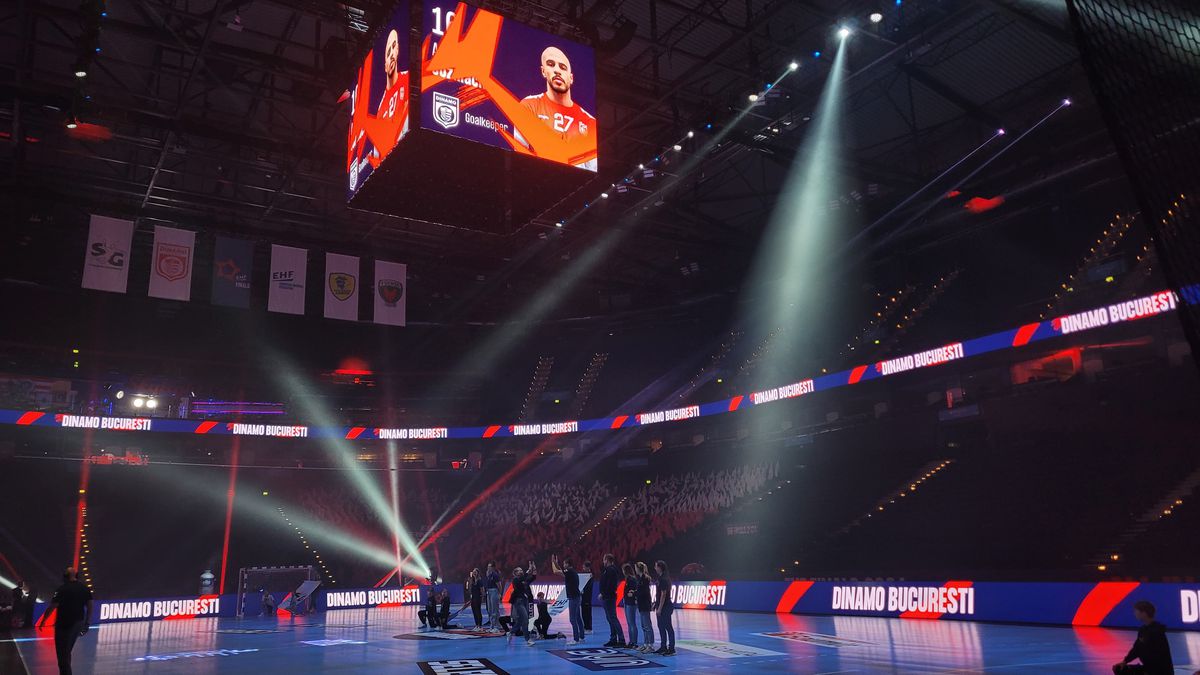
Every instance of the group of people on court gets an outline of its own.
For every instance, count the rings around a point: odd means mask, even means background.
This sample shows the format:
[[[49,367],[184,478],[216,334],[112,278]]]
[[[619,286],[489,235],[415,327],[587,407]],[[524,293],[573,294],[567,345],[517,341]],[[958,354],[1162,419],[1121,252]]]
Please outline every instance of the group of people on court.
[[[560,562],[556,555],[551,558],[552,572],[563,577],[571,632],[566,645],[582,644],[591,628],[592,598],[596,583],[609,629],[609,640],[602,646],[670,656],[675,654],[675,633],[673,623],[672,582],[667,564],[661,559],[654,564],[654,575],[645,562],[625,563],[618,568],[613,554],[605,554],[598,578],[593,577],[590,562],[584,561],[582,573],[568,556]],[[532,586],[537,577],[537,567],[531,560],[527,567],[515,567],[510,578],[509,615],[502,615],[500,605],[505,582],[493,560],[482,573],[477,567],[471,571],[465,583],[465,597],[472,610],[475,629],[525,639],[530,646],[538,639],[551,639],[568,636],[549,632],[552,616],[549,603],[542,592],[534,594]],[[437,629],[452,629],[449,591],[439,578],[431,578],[426,607],[417,613],[422,625]],[[617,603],[623,599],[627,629],[621,626],[617,612]],[[655,649],[654,625],[657,621],[660,648]],[[482,613],[486,602],[488,620],[485,626]],[[534,630],[527,628],[532,617]]]

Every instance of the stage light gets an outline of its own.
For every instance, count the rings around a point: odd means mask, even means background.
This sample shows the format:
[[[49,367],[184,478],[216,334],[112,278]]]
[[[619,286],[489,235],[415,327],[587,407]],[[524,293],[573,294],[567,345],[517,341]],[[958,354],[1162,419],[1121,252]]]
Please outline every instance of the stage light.
[[[814,59],[818,59],[821,58],[822,52],[820,51],[814,51],[812,55]]]
[[[687,133],[687,137],[689,138],[693,138],[694,136],[694,131],[690,131],[690,129]]]
[[[557,228],[562,228],[564,225],[564,221],[561,220],[557,222],[556,221],[555,226]]]
[[[678,144],[677,144],[673,146],[673,150],[677,151],[677,152],[682,150],[682,146]]]
[[[788,66],[789,70],[794,71],[798,69],[799,67],[799,63],[795,61],[791,61]]]
[[[78,124],[77,119],[73,116],[69,117],[66,123],[66,129],[73,129],[77,128]]]
[[[609,194],[606,192],[600,194],[601,198],[605,199],[609,198]]]
[[[118,400],[123,399],[125,394],[123,390],[118,390],[115,395],[115,396]]]
[[[996,134],[1002,136],[1006,134],[1006,133],[1005,129],[1001,128],[997,130]]]
[[[74,75],[78,78],[86,78],[88,74],[86,69],[81,66],[77,66],[76,71],[75,69]]]
[[[883,19],[883,15],[878,12],[870,14],[869,18],[872,23],[880,23]]]
[[[845,39],[850,36],[851,32],[852,32],[850,28],[844,26],[839,28],[837,32],[837,36],[841,39]]]
[[[146,400],[146,408],[153,409],[157,408],[158,404],[157,400],[153,398]]]
[[[145,399],[139,397],[133,400],[133,407],[138,408],[144,407],[146,403]]]
[[[751,102],[757,102],[759,98],[757,94],[753,93],[748,96],[748,100]]]
[[[1070,98],[1064,98],[1062,101],[1062,105],[1067,106],[1071,106],[1072,102]]]

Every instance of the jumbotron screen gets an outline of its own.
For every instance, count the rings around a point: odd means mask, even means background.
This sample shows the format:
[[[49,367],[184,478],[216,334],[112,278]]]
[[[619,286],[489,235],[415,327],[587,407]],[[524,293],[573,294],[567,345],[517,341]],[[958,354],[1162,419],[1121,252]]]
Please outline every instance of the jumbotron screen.
[[[421,127],[427,129],[592,171],[597,170],[597,138],[594,53],[590,48],[504,18],[496,14],[449,0],[425,0],[422,32]]]
[[[347,150],[348,199],[352,198],[409,130],[410,77],[409,72],[409,22],[407,4],[402,2],[380,32],[358,71],[357,79],[351,93],[351,119]]]

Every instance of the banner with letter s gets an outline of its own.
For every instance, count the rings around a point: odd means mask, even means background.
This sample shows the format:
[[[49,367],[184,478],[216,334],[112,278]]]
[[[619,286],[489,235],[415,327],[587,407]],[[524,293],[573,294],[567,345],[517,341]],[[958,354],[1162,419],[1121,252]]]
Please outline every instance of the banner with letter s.
[[[406,309],[407,287],[406,264],[375,260],[374,323],[397,326],[406,326]]]
[[[358,310],[360,271],[359,257],[330,253],[326,253],[326,266],[324,312],[325,318],[358,321]]]
[[[195,233],[191,231],[156,225],[148,295],[153,297],[183,301],[190,301],[192,273],[195,243]]]
[[[303,249],[273,244],[271,248],[271,271],[268,304],[268,311],[288,314],[303,315],[305,306],[305,286],[307,255],[307,249]]]
[[[91,214],[88,243],[86,248],[82,281],[82,288],[118,293],[126,293],[131,242],[134,225],[132,221],[117,219]]]

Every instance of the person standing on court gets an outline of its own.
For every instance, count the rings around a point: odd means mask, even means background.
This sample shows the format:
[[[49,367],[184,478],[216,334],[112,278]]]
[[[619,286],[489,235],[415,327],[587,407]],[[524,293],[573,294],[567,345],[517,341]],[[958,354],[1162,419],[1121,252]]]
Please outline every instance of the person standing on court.
[[[653,653],[669,656],[675,656],[675,635],[672,623],[673,605],[671,597],[673,586],[666,563],[660,560],[655,563],[655,568],[658,578],[656,604],[656,611],[660,634],[660,649]]]
[[[478,568],[474,568],[470,574],[467,583],[467,592],[472,610],[474,621],[474,629],[479,631],[482,627],[482,611],[481,607],[482,603],[484,580],[480,571]]]
[[[532,594],[531,585],[536,579],[536,568],[533,561],[529,561],[528,572],[519,567],[514,569],[511,585],[512,589],[510,600],[510,614],[512,618],[512,629],[508,636],[509,642],[515,636],[524,636],[528,645],[533,646],[534,638],[529,629],[529,610],[534,598]]]
[[[620,570],[616,567],[614,554],[608,553],[603,556],[602,560],[603,568],[601,572],[600,587],[600,596],[610,631],[610,638],[604,647],[623,647],[625,643],[623,632],[619,622],[616,610],[617,592],[621,579]]]
[[[584,626],[581,609],[581,593],[579,585],[579,574],[574,568],[572,560],[568,558],[564,559],[563,566],[559,568],[556,556],[552,556],[552,571],[556,574],[560,574],[564,577],[565,591],[568,602],[569,621],[571,626],[572,634],[571,640],[567,642],[568,646],[579,644],[584,641]]]
[[[93,614],[92,594],[86,585],[78,581],[76,568],[68,566],[63,573],[64,583],[54,591],[51,601],[39,623],[39,628],[43,627],[48,616],[55,611],[54,638],[60,675],[71,675],[72,671],[71,661],[73,648],[77,639],[88,632],[90,620]]]
[[[500,589],[501,577],[494,561],[488,561],[486,568],[484,583],[489,620],[488,618],[489,631],[498,632],[502,629],[499,621],[500,615]]]
[[[638,650],[644,653],[654,652],[654,628],[652,623],[651,614],[653,607],[653,602],[651,594],[651,588],[654,582],[645,563],[639,561],[636,565],[638,577],[638,584],[636,594],[636,605],[641,618],[641,626],[643,634],[643,646]]]
[[[592,569],[592,564],[590,560],[584,560],[582,572],[588,575],[588,579],[583,585],[581,589],[581,613],[583,621],[585,634],[592,632],[592,603],[594,592],[594,585],[595,579]]]
[[[632,649],[639,649],[638,638],[638,624],[637,593],[639,586],[639,578],[635,575],[634,566],[629,563],[624,563],[621,568],[624,576],[625,584],[623,596],[624,610],[629,636],[627,648]]]

